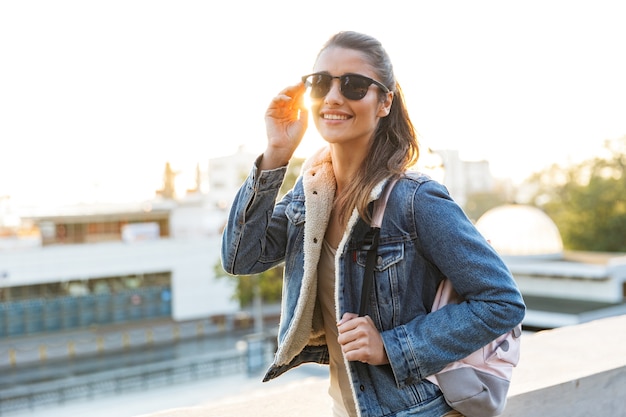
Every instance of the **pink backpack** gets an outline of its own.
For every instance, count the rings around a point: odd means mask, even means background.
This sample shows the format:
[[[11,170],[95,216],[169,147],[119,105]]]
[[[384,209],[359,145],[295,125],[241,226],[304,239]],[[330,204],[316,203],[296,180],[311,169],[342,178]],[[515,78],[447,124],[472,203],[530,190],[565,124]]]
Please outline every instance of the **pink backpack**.
[[[448,404],[453,408],[467,417],[492,417],[501,414],[504,410],[513,370],[518,363],[520,358],[521,324],[518,324],[515,328],[474,352],[465,358],[450,364],[436,374],[426,378],[439,386]],[[448,279],[444,279],[439,285],[433,306],[432,312],[442,308],[447,304],[456,304],[464,300],[456,293]]]
[[[519,363],[521,338],[521,323],[518,326],[461,360],[451,363],[439,372],[426,378],[439,386],[447,403],[454,409],[467,417],[493,417],[502,413],[505,407],[513,369]],[[374,209],[367,247],[368,257],[375,258],[380,228],[388,197],[397,179],[391,179],[379,199],[374,202]],[[456,304],[464,301],[455,291],[448,279],[444,279],[439,285],[432,308],[433,312],[449,304]],[[372,266],[366,265],[366,269],[361,300],[361,315],[364,315],[365,302],[368,296],[373,278]]]

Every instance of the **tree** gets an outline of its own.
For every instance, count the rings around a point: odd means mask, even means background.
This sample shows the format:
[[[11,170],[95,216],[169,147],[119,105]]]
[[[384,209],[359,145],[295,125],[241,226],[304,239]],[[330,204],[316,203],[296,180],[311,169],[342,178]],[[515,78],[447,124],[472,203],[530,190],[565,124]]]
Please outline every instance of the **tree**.
[[[283,267],[279,266],[271,269],[259,274],[251,275],[241,275],[233,277],[225,272],[221,265],[220,260],[214,265],[215,276],[219,279],[227,279],[231,280],[234,286],[234,291],[232,299],[237,300],[242,308],[253,304],[255,293],[255,285],[258,284],[261,297],[264,303],[275,303],[280,301],[282,292],[282,283]]]
[[[606,142],[603,155],[568,167],[554,165],[545,170],[534,175],[530,180],[536,184],[538,191],[535,196],[535,204],[546,212],[553,220],[560,230],[564,245],[567,249],[595,251],[622,252],[626,251],[626,178],[626,136],[619,139]]]
[[[473,221],[477,221],[484,213],[493,208],[501,205],[507,203],[507,199],[502,192],[495,191],[493,192],[480,192],[472,193],[467,196],[467,201],[463,208],[469,218]]]

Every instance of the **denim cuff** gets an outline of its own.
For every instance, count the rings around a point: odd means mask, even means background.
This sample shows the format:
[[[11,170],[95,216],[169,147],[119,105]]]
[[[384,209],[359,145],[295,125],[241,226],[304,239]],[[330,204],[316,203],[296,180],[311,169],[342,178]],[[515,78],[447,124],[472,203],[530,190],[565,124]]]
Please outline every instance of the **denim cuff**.
[[[398,388],[402,388],[408,385],[414,384],[423,378],[422,374],[419,369],[415,354],[410,344],[410,339],[407,334],[405,326],[399,326],[395,328],[384,332],[383,331],[382,336],[386,351],[396,382]]]
[[[277,168],[270,170],[259,170],[259,165],[263,157],[262,153],[255,161],[249,177],[252,183],[252,188],[257,192],[262,192],[276,189],[281,187],[287,170],[287,166]]]

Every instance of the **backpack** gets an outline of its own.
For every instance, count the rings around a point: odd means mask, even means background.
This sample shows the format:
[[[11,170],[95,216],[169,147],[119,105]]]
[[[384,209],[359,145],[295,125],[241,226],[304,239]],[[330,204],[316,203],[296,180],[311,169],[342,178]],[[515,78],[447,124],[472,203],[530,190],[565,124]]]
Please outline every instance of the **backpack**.
[[[464,358],[449,364],[439,372],[426,378],[431,382],[439,386],[447,403],[455,410],[467,417],[494,417],[502,413],[505,407],[513,369],[519,363],[521,338],[521,324]],[[374,277],[373,268],[377,254],[378,238],[384,212],[388,197],[397,179],[392,178],[386,186],[380,198],[374,202],[374,208],[370,230],[366,235],[363,249],[368,251],[361,298],[360,315],[365,315],[365,309]],[[439,285],[431,312],[438,310],[448,304],[456,304],[464,301],[455,291],[448,279],[444,279]]]

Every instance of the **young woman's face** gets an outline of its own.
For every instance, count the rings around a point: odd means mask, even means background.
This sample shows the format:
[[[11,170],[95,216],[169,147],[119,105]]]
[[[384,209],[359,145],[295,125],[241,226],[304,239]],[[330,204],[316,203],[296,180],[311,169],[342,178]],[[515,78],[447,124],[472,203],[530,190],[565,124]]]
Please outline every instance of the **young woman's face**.
[[[385,102],[380,102],[380,88],[374,84],[370,85],[365,96],[359,100],[350,100],[343,96],[340,90],[340,79],[333,79],[330,90],[324,97],[311,99],[311,115],[320,134],[326,141],[332,144],[348,144],[352,146],[368,146],[376,129],[379,119],[388,115],[392,99],[392,93],[387,93]],[[322,72],[336,77],[349,73],[362,75],[380,81],[378,77],[365,58],[362,52],[355,50],[335,47],[331,47],[321,52],[314,68],[315,73]]]

